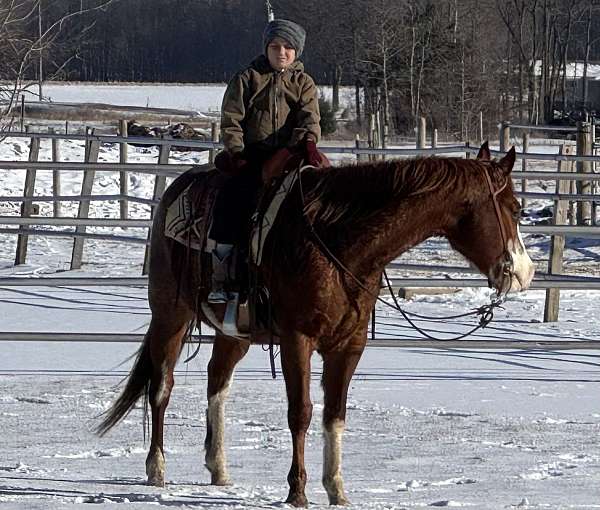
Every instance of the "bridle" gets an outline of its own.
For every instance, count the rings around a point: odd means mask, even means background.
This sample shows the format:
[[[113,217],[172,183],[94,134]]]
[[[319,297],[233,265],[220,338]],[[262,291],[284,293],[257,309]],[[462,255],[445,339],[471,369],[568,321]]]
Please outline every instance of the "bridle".
[[[401,313],[405,320],[417,331],[430,340],[439,341],[455,341],[467,337],[479,329],[486,327],[493,319],[494,309],[501,307],[506,298],[506,294],[510,288],[510,285],[506,286],[506,292],[502,294],[506,277],[512,278],[514,264],[508,248],[506,231],[502,219],[498,196],[508,186],[508,178],[499,188],[495,189],[488,168],[484,168],[484,174],[490,193],[500,230],[503,246],[502,280],[495,296],[491,296],[489,304],[481,306],[470,312],[446,317],[433,317],[407,312],[401,308],[399,304],[386,271],[383,271],[383,278],[393,300],[393,305],[379,296],[379,292],[375,293],[353,274],[331,251],[315,230],[312,223],[304,211],[304,207],[306,203],[301,176],[301,171],[307,167],[301,166],[296,170],[304,219],[311,235],[322,252],[340,271],[348,276],[364,291],[377,299],[381,303]],[[430,335],[411,320],[410,315],[419,319],[435,320],[439,321],[466,317],[473,315],[479,316],[479,323],[468,332],[452,338],[441,338]]]
[[[484,174],[491,195],[492,201],[498,222],[503,245],[502,280],[500,283],[500,287],[497,291],[497,295],[500,296],[504,287],[505,279],[508,278],[511,282],[514,272],[514,262],[511,254],[508,248],[507,236],[504,224],[502,220],[500,207],[498,201],[498,195],[508,186],[508,180],[506,177],[503,184],[498,189],[494,189],[494,186],[488,168],[484,169]],[[506,292],[510,289],[510,285],[508,285]]]

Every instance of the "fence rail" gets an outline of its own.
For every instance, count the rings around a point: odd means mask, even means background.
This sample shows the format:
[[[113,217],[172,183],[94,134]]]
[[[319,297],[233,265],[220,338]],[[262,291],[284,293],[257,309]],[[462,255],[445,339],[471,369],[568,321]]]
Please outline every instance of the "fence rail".
[[[147,239],[138,238],[138,237],[109,234],[104,234],[84,232],[57,230],[48,230],[25,228],[15,228],[13,229],[0,227],[0,233],[5,234],[14,234],[21,235],[26,234],[29,236],[52,237],[61,237],[78,238],[116,242],[121,242],[134,244],[147,245],[148,243]]]
[[[106,287],[129,286],[147,286],[148,282],[147,276],[140,277],[101,277],[97,278],[87,277],[0,277],[0,287],[72,287],[101,286]],[[391,277],[390,281],[393,288],[461,288],[488,287],[488,280],[479,277],[471,278],[423,277],[419,278],[401,277]],[[574,290],[589,289],[600,290],[600,278],[557,275],[550,275],[542,273],[536,275],[530,286],[532,290],[555,288],[566,290]],[[440,271],[436,266],[429,266],[429,271]]]
[[[107,218],[84,218],[62,217],[58,218],[46,217],[33,217],[7,216],[0,216],[0,224],[9,225],[36,225],[59,226],[85,226],[108,227],[137,228],[149,228],[151,225],[151,220],[143,219],[129,219]]]
[[[600,340],[542,340],[522,341],[497,339],[483,340],[478,339],[462,340],[443,340],[411,339],[391,336],[384,338],[369,338],[367,343],[368,347],[418,348],[473,349],[513,349],[553,351],[558,350],[591,350],[600,348]],[[70,342],[75,343],[134,343],[139,345],[143,339],[144,334],[76,333],[41,333],[19,332],[0,332],[0,342],[33,342],[56,343]],[[192,341],[196,343],[211,344],[213,340],[213,335],[192,335]]]

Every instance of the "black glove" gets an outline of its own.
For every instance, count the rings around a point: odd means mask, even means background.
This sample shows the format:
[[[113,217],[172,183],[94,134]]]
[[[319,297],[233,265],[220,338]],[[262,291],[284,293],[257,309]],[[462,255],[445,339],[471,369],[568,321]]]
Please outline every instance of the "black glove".
[[[239,175],[247,164],[247,161],[242,156],[241,152],[232,153],[227,150],[223,150],[216,155],[214,163],[217,169],[224,174],[228,176],[232,176]]]

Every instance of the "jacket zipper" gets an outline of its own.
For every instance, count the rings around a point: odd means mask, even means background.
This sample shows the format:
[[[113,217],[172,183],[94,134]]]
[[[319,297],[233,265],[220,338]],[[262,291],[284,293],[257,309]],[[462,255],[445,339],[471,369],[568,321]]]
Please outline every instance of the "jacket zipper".
[[[277,147],[278,145],[278,128],[277,130],[278,122],[278,95],[279,89],[278,85],[279,79],[281,72],[276,72],[275,76],[274,97],[274,101],[273,108],[274,106],[273,124],[274,142],[274,146]]]

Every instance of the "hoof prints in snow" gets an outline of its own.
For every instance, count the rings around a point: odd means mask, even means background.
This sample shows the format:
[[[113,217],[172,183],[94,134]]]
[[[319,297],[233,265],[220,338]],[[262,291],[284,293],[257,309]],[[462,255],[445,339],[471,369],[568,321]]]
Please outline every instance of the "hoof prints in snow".
[[[140,448],[123,448],[100,450],[95,450],[69,454],[55,454],[51,457],[57,458],[72,459],[82,459],[108,457],[128,457],[133,454],[145,454],[147,449],[139,447]]]
[[[429,482],[430,481],[416,480],[412,480],[398,486],[398,491],[405,491],[419,489],[423,489],[429,487],[439,487],[455,485],[473,484],[478,482],[474,479],[465,477],[459,477],[457,478],[452,478],[445,480]]]

